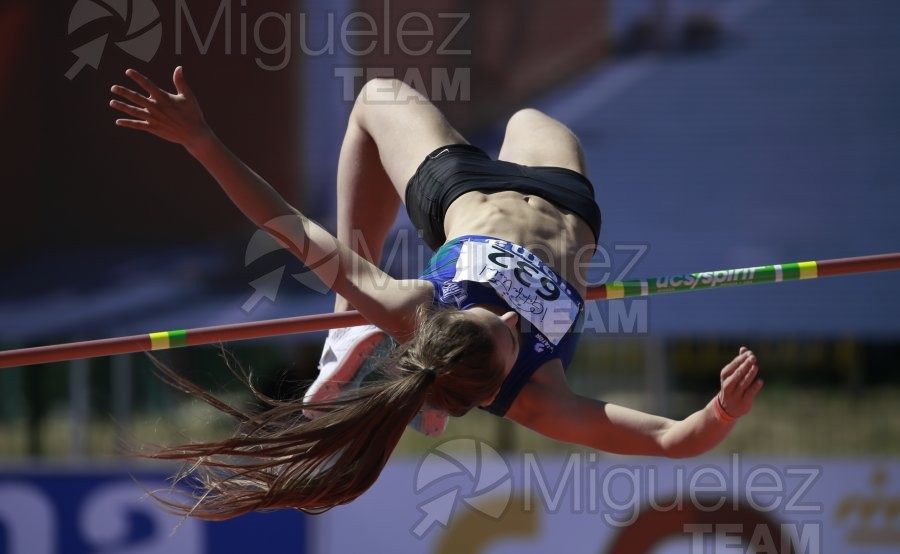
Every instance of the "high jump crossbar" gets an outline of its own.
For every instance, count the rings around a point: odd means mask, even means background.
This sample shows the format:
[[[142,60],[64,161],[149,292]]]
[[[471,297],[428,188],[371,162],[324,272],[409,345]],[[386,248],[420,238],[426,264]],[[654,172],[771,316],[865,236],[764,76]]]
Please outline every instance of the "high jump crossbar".
[[[0,368],[66,361],[76,359],[115,355],[287,335],[365,324],[367,320],[355,310],[341,313],[311,315],[253,322],[158,332],[130,336],[26,348],[0,352]],[[651,279],[618,281],[589,287],[586,296],[589,301],[609,300],[685,291],[706,290],[721,287],[790,281],[900,269],[900,252],[888,254],[702,272]]]

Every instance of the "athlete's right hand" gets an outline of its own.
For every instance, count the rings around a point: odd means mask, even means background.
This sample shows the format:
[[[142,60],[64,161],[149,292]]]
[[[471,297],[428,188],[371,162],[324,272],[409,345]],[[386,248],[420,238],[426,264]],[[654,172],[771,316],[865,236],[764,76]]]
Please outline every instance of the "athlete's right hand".
[[[146,96],[123,86],[115,85],[110,91],[126,101],[115,99],[110,102],[110,107],[127,115],[131,119],[116,119],[118,126],[147,132],[177,144],[181,144],[189,150],[197,147],[212,136],[212,132],[206,122],[199,104],[184,77],[183,69],[180,65],[174,70],[173,79],[177,94],[172,94],[160,88],[148,78],[133,69],[126,70],[126,76],[130,78],[146,92]]]
[[[735,418],[741,417],[751,410],[753,401],[763,386],[763,381],[759,377],[759,369],[755,354],[746,347],[741,347],[738,356],[723,368],[720,374],[721,387],[717,400],[725,413]]]

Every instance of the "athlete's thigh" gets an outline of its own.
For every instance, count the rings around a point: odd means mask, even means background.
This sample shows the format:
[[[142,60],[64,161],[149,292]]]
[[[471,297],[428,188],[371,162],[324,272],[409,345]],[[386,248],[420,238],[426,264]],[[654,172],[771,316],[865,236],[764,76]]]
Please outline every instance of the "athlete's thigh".
[[[366,84],[358,97],[353,116],[376,143],[382,164],[401,199],[405,199],[405,190],[408,182],[427,155],[439,148],[451,144],[467,144],[465,138],[453,128],[441,112],[423,95],[399,80],[375,79]]]
[[[507,125],[504,141],[498,159],[523,165],[535,167],[543,166],[562,167],[586,174],[586,170],[583,152],[576,136],[570,129],[558,121],[535,109],[526,109],[518,112],[511,117]]]

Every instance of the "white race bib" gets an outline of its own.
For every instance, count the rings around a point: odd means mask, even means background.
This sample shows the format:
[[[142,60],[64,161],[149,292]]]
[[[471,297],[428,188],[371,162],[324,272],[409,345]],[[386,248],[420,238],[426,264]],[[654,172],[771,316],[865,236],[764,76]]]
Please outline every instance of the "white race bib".
[[[556,274],[536,256],[523,247],[498,239],[477,239],[465,242],[460,251],[453,282],[470,281],[489,284],[503,300],[507,302],[519,315],[531,323],[555,345],[567,334],[577,320],[580,310],[580,303],[568,283]]]

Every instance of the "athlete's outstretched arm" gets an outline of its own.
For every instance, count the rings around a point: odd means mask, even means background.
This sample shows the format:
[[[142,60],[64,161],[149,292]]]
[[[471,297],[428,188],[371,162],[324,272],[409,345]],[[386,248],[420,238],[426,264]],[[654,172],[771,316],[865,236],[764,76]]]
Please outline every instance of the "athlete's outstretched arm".
[[[347,299],[374,324],[397,336],[409,335],[414,324],[414,313],[420,299],[428,300],[431,293],[415,283],[396,281],[369,262],[356,254],[317,224],[300,213],[260,176],[247,166],[221,142],[206,122],[198,101],[186,82],[182,67],[177,67],[173,76],[176,94],[169,93],[136,71],[130,69],[125,73],[144,90],[146,95],[118,85],[110,90],[124,100],[111,100],[110,106],[130,117],[115,121],[118,126],[147,132],[182,146],[203,165],[242,212],[258,226],[268,232],[308,265],[328,286]]]
[[[678,458],[698,455],[711,449],[724,439],[734,426],[734,421],[723,421],[723,416],[716,414],[716,402],[725,414],[724,418],[739,418],[750,411],[753,400],[762,387],[755,355],[744,347],[739,354],[720,373],[721,388],[719,394],[705,407],[684,419],[677,421],[573,394],[565,382],[561,366],[539,375],[543,370],[535,374],[535,378],[523,390],[506,416],[553,439],[579,444],[614,453],[637,455],[651,455]]]

